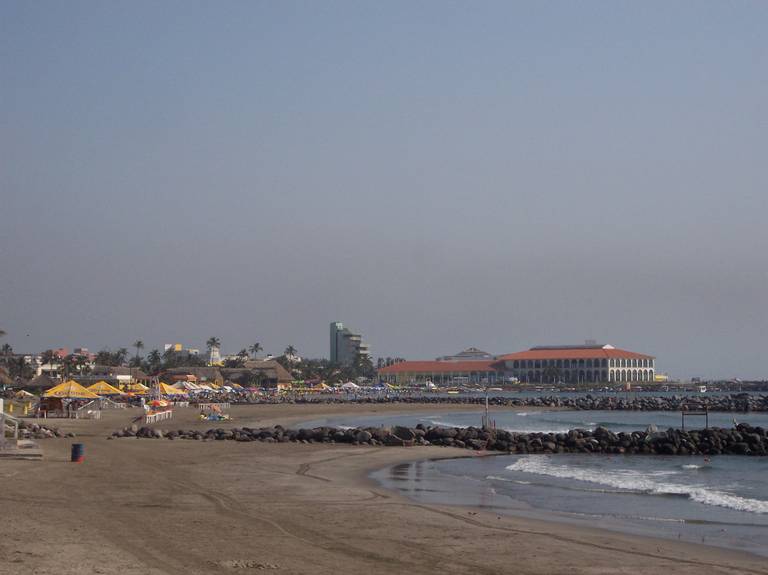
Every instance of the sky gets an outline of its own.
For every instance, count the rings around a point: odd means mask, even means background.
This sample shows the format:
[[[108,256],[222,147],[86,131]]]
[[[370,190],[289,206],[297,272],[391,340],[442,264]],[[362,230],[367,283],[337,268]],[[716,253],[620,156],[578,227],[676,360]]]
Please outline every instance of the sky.
[[[0,4],[0,327],[17,352],[59,347],[118,348],[141,338],[149,349],[174,341],[201,348],[215,335],[229,354],[258,341],[275,355],[291,344],[304,356],[327,357],[329,322],[340,320],[370,343],[374,356],[428,359],[474,346],[499,355],[543,344],[579,343],[588,338],[656,356],[658,369],[674,376],[768,378],[768,226],[768,2],[681,2],[195,1],[35,2],[6,0]]]

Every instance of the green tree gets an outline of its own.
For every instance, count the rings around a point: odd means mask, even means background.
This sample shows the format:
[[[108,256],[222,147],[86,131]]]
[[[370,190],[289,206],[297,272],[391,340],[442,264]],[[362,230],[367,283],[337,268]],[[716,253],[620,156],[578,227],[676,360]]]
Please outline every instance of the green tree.
[[[44,351],[41,355],[41,360],[43,365],[51,365],[59,362],[59,357],[54,351],[49,349]],[[97,357],[98,359],[98,354]]]
[[[88,359],[86,357],[79,355],[69,354],[61,360],[59,371],[65,379],[74,374],[83,375],[90,371]]]
[[[543,380],[548,383],[557,383],[560,379],[561,371],[559,367],[553,366],[548,366],[542,371]]]
[[[209,353],[212,348],[220,348],[221,344],[221,342],[219,338],[214,336],[212,337],[211,337],[207,340],[206,345],[209,351]]]
[[[249,351],[253,354],[253,358],[256,359],[257,354],[261,351],[263,350],[263,349],[262,345],[258,342],[255,343],[249,347]]]
[[[152,375],[156,375],[160,370],[162,366],[162,357],[160,353],[157,349],[153,349],[147,356],[144,364],[143,364],[147,372]]]
[[[284,355],[288,358],[292,358],[297,355],[297,351],[295,347],[291,345],[288,345],[284,351]]]
[[[133,344],[133,346],[136,350],[135,358],[140,358],[140,350],[144,348],[144,344],[142,340],[136,340]]]
[[[9,359],[8,366],[9,377],[16,378],[18,377],[27,380],[34,378],[35,372],[31,365],[30,365],[25,362],[23,357],[16,357]]]
[[[97,365],[112,366],[123,366],[128,356],[128,350],[125,348],[120,348],[114,352],[108,349],[101,350],[97,353],[95,361]]]
[[[373,378],[375,374],[374,366],[370,357],[364,354],[358,354],[353,365],[356,379],[358,377],[363,377],[367,379]]]

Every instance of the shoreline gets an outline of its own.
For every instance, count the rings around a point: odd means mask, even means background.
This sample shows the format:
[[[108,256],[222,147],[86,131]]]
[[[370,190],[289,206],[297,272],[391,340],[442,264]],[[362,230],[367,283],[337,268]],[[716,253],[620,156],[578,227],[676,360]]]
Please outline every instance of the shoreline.
[[[393,463],[386,467],[369,471],[367,476],[373,484],[413,503],[427,507],[447,507],[468,512],[471,516],[481,512],[491,517],[505,516],[521,521],[531,521],[540,523],[551,531],[555,526],[572,528],[578,531],[588,531],[597,536],[611,534],[631,538],[690,546],[695,549],[703,546],[715,552],[723,551],[740,555],[745,555],[759,561],[768,560],[768,549],[763,553],[741,547],[724,544],[720,545],[688,538],[675,537],[671,534],[665,535],[657,535],[649,534],[647,529],[632,528],[617,517],[609,516],[602,517],[615,524],[614,528],[605,526],[593,527],[586,524],[588,520],[570,512],[538,507],[507,494],[493,494],[492,498],[500,498],[509,502],[509,506],[489,504],[477,505],[470,502],[447,503],[438,501],[422,501],[416,496],[411,496],[400,490],[394,485],[387,485],[385,473],[402,464],[443,462],[449,460],[472,459],[472,455],[459,454],[454,456],[431,457],[420,460]],[[682,519],[678,521],[665,519],[656,519],[659,521],[676,523],[682,525],[698,525],[699,521]],[[475,457],[503,457],[509,455],[504,453],[475,453]],[[462,477],[448,476],[445,482],[461,483]],[[653,518],[640,518],[652,525]],[[473,495],[465,499],[475,499]]]
[[[366,569],[375,573],[417,573],[514,572],[536,574],[565,573],[768,573],[763,556],[706,545],[627,535],[602,529],[578,527],[563,522],[515,517],[462,506],[421,504],[381,486],[369,475],[376,470],[411,461],[491,456],[447,447],[388,448],[314,444],[275,445],[262,443],[105,440],[109,431],[129,420],[138,410],[110,414],[101,421],[46,421],[77,434],[77,438],[40,440],[45,456],[43,462],[0,461],[0,474],[7,488],[2,505],[16,527],[13,538],[0,543],[0,574],[99,572],[106,575],[209,573],[231,573],[242,568],[274,569],[284,573],[354,573]],[[296,406],[231,409],[236,419],[220,426],[289,424],[317,417],[367,413],[358,406]],[[190,410],[157,427],[212,426],[195,419],[196,410]],[[72,442],[86,443],[86,463],[69,464],[67,451]],[[424,405],[404,410],[401,406],[375,406],[374,414],[424,411]],[[444,411],[466,411],[466,406],[451,406]]]

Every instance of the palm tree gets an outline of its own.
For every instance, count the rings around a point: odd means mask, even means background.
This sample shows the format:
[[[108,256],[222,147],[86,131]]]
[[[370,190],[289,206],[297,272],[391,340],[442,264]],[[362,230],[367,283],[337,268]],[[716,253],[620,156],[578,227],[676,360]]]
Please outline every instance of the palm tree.
[[[560,368],[553,366],[549,366],[543,370],[543,374],[544,381],[554,383],[558,382],[560,379],[561,372]]]
[[[147,365],[149,373],[155,375],[162,365],[162,358],[160,353],[157,349],[153,349],[147,356]]]
[[[137,340],[133,343],[133,347],[136,349],[136,353],[135,357],[138,358],[140,357],[140,350],[144,348],[144,344],[142,340]]]
[[[291,345],[288,345],[284,351],[284,355],[288,358],[292,358],[296,355],[297,351],[295,347]]]
[[[120,367],[125,361],[128,355],[128,351],[127,348],[120,348],[114,353],[115,365]]]
[[[248,357],[248,353],[247,349],[243,348],[237,354],[238,357],[244,360]]]
[[[249,351],[253,354],[255,360],[257,355],[261,350],[262,352],[263,348],[259,342],[255,343],[249,347]]]
[[[58,358],[57,354],[52,350],[45,350],[41,355],[41,360],[43,365],[51,365],[55,362],[57,362]],[[98,359],[98,354],[97,357]]]
[[[212,336],[214,337],[211,337],[207,340],[206,345],[209,351],[213,348],[220,348],[221,344],[220,340],[218,337]]]

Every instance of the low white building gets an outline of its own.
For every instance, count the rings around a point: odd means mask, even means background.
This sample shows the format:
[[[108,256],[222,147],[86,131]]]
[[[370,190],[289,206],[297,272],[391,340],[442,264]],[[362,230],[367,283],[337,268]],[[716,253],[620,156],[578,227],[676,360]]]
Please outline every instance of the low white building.
[[[656,371],[655,358],[650,355],[616,348],[610,345],[585,344],[585,345],[544,346],[534,347],[528,350],[500,356],[494,366],[503,371],[506,378],[515,377],[520,381],[526,383],[571,383],[654,382]]]

